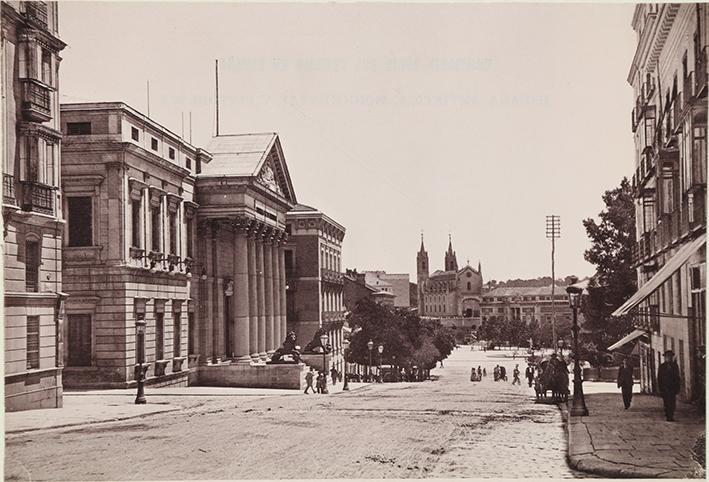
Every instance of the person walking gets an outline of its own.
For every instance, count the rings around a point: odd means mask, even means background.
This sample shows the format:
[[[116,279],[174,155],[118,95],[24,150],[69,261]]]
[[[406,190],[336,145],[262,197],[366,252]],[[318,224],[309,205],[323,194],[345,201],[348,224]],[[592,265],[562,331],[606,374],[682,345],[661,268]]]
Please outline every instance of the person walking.
[[[500,373],[500,369],[498,365],[497,364],[494,368],[493,373],[495,383],[496,382],[499,380]]]
[[[312,389],[315,394],[316,391],[313,386],[313,378],[314,380],[313,368],[311,367],[309,371],[306,373],[305,378],[306,384],[306,388],[304,392],[306,394],[308,394],[308,389]]]
[[[632,391],[634,382],[633,375],[633,370],[629,363],[627,358],[624,358],[618,371],[617,386],[621,389],[624,406],[626,410],[630,408],[632,397]]]
[[[332,380],[332,384],[333,386],[336,384],[338,376],[338,372],[335,366],[333,365],[330,371],[331,376]]]
[[[525,375],[528,381],[528,384],[530,388],[532,387],[534,378],[534,369],[532,365],[528,363],[527,369],[526,367]]]
[[[515,383],[521,385],[521,381],[519,376],[520,374],[519,365],[517,364],[514,369],[513,372],[513,380],[512,384],[514,385]]]
[[[482,378],[482,371],[480,366],[479,365],[477,369],[478,379],[481,380]]]
[[[674,421],[674,414],[676,406],[676,396],[680,390],[680,374],[678,365],[674,360],[674,352],[668,349],[664,354],[665,361],[659,366],[658,373],[658,386],[659,392],[662,397],[667,421]]]
[[[500,370],[499,368],[500,373],[500,377],[503,381],[507,381],[506,370],[507,369],[503,366],[500,366]]]
[[[485,377],[487,376],[486,369],[487,368],[483,368],[483,376]]]

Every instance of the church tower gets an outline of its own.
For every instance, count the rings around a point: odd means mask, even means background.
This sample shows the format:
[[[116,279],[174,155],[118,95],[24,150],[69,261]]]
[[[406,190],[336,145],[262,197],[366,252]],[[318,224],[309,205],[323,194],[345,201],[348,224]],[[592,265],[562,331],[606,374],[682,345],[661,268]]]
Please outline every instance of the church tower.
[[[424,315],[424,293],[425,283],[428,279],[429,275],[429,262],[428,255],[424,247],[423,236],[423,232],[421,235],[421,244],[419,252],[417,254],[417,283],[418,305],[419,315]]]
[[[449,245],[448,250],[445,255],[445,261],[444,265],[445,267],[445,271],[458,271],[458,266],[455,252],[453,251],[452,244],[451,236],[449,233]]]

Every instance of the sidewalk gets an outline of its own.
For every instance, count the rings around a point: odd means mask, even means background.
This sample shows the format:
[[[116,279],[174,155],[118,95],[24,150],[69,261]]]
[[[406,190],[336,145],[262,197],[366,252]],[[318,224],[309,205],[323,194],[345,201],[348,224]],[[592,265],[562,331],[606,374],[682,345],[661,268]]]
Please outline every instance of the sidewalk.
[[[619,393],[603,393],[587,394],[585,398],[590,415],[585,417],[571,417],[566,407],[562,405],[562,410],[567,419],[569,464],[575,469],[608,477],[619,478],[696,478],[702,476],[703,470],[692,458],[691,450],[697,439],[705,430],[705,419],[697,413],[694,406],[678,401],[675,422],[666,422],[661,398],[655,396],[634,394],[631,409],[625,410]],[[572,406],[569,399],[568,410]]]
[[[147,405],[134,405],[136,389],[90,390],[68,390],[64,392],[63,408],[30,410],[5,413],[5,434],[65,427],[104,422],[118,421],[199,406],[203,400],[212,400],[223,397],[263,396],[305,396],[301,390],[190,386],[192,387],[167,387],[157,388],[145,387]],[[343,392],[341,382],[334,386],[328,385],[330,396]],[[350,391],[359,390],[370,384],[364,383],[349,383]]]

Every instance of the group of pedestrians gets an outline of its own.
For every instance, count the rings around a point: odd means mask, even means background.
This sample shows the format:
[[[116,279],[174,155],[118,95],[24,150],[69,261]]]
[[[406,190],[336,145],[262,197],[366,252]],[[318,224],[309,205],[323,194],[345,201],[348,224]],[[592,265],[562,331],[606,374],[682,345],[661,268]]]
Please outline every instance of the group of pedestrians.
[[[676,397],[679,393],[681,387],[679,366],[674,359],[675,355],[672,350],[666,350],[664,354],[665,361],[659,365],[657,380],[659,393],[663,400],[666,421],[675,422],[674,415],[676,407]],[[634,383],[633,370],[627,358],[623,360],[618,372],[617,385],[621,390],[624,406],[626,410],[630,408],[632,400],[632,392]]]
[[[313,393],[324,394],[329,393],[327,387],[327,374],[323,371],[318,371],[316,377],[315,370],[311,367],[305,376],[306,386],[304,393],[309,394],[309,389],[313,391]],[[341,375],[333,364],[333,366],[330,371],[330,374],[333,387],[339,379],[341,382]],[[313,381],[315,381],[315,389],[313,386]]]

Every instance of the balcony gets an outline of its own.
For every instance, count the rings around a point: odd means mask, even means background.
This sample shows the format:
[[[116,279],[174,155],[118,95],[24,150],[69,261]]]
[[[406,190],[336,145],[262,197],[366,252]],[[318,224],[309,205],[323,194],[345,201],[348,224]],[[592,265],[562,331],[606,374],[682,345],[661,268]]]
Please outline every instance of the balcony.
[[[22,113],[27,121],[42,122],[46,122],[52,119],[50,89],[46,86],[38,81],[33,79],[22,79],[23,86]]]
[[[47,1],[32,1],[27,1],[23,2],[25,7],[25,16],[32,21],[46,28],[48,23]]]
[[[331,283],[341,285],[343,284],[343,277],[342,273],[328,269],[322,268],[321,271],[321,278],[323,282]]]
[[[14,176],[7,174],[3,173],[3,203],[5,204],[16,205],[17,203],[15,189],[15,183]]]
[[[22,210],[30,212],[35,212],[50,215],[54,215],[54,194],[55,188],[33,181],[21,181],[22,191]]]
[[[323,323],[330,323],[344,321],[345,319],[345,315],[344,311],[322,311],[322,319]]]

